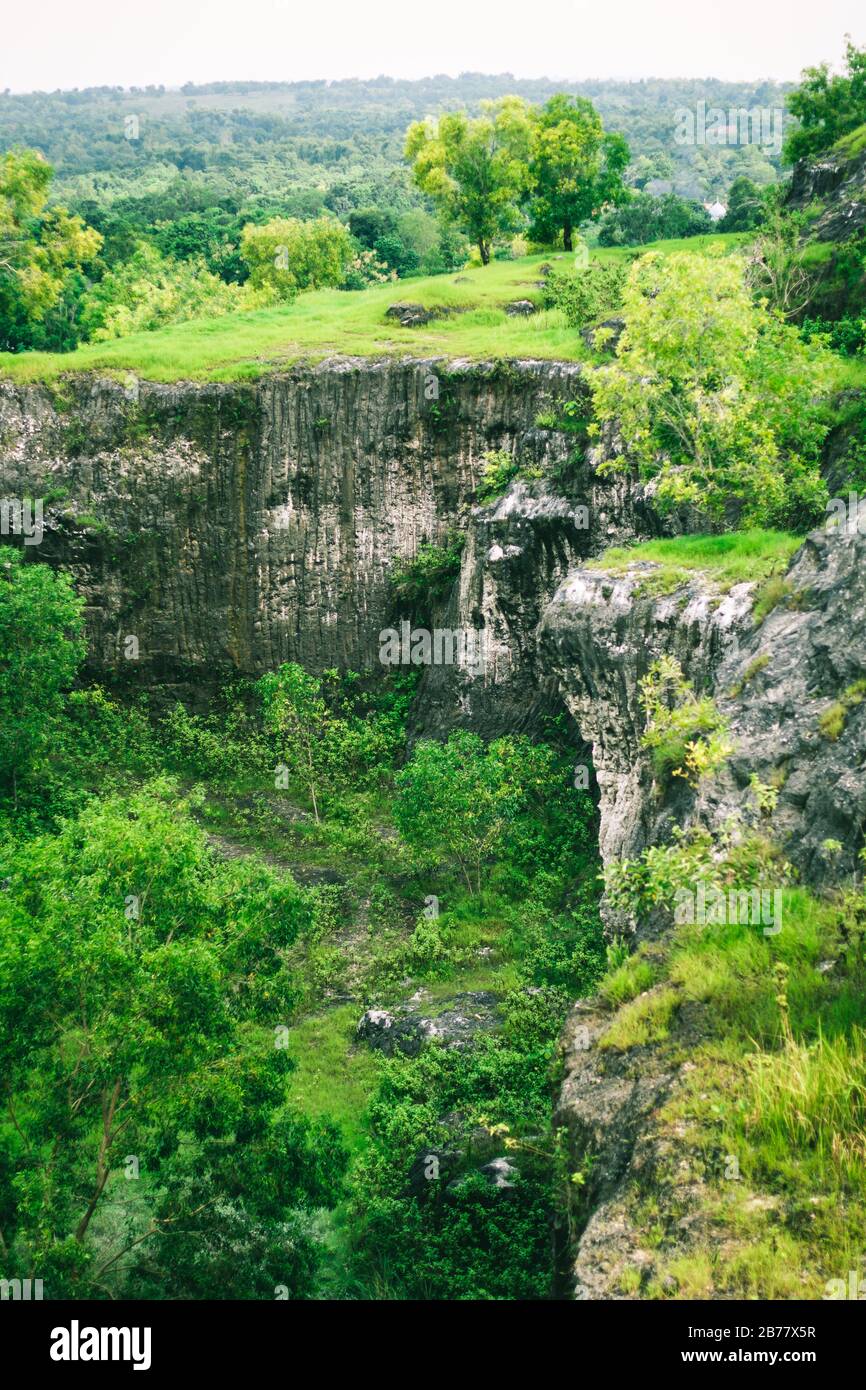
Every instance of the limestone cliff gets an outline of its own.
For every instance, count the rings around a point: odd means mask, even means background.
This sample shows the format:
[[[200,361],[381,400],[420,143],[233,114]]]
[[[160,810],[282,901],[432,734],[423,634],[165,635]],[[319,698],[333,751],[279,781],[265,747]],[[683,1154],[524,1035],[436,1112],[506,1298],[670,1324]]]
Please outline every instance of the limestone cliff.
[[[86,597],[91,668],[120,677],[126,674],[125,637],[138,637],[137,679],[211,687],[229,672],[257,673],[292,659],[318,669],[340,664],[360,669],[373,666],[388,605],[387,574],[395,557],[412,557],[423,540],[437,542],[466,519],[485,452],[502,448],[533,464],[563,462],[569,441],[536,430],[535,417],[574,396],[579,370],[573,363],[486,364],[341,360],[264,377],[252,384],[172,384],[69,377],[58,387],[0,385],[0,495],[46,499],[46,533],[38,558],[70,567]]]
[[[718,826],[743,803],[752,772],[780,787],[775,822],[784,852],[808,884],[833,882],[855,871],[866,811],[866,701],[849,694],[866,675],[866,640],[849,618],[866,607],[866,540],[856,532],[816,531],[795,556],[775,607],[758,623],[749,583],[720,592],[702,575],[660,594],[641,565],[614,574],[586,564],[612,544],[663,532],[650,495],[629,476],[604,474],[605,443],[584,451],[560,419],[563,403],[583,398],[579,365],[535,362],[489,364],[343,361],[300,367],[247,384],[170,385],[70,377],[57,388],[0,384],[1,497],[44,497],[46,534],[37,558],[70,568],[86,598],[91,670],[116,679],[134,674],[123,656],[128,635],[139,640],[135,680],[206,690],[232,672],[255,674],[292,659],[313,668],[377,666],[379,630],[395,617],[387,578],[393,562],[459,529],[465,539],[460,575],[435,621],[485,632],[485,668],[430,666],[421,685],[413,732],[441,735],[460,723],[488,733],[533,727],[541,713],[569,711],[578,760],[590,749],[600,797],[602,859],[609,862],[666,840],[677,822]],[[619,1271],[642,1263],[629,1226],[629,1191],[665,1141],[653,1128],[658,1104],[682,1082],[678,1070],[652,1052],[601,1056],[595,1046],[610,1020],[587,1001],[577,1006],[566,1033],[560,1118],[576,1155],[590,1155],[594,1166],[575,1236],[575,1277],[583,1297],[610,1297]],[[699,793],[682,783],[660,796],[641,746],[640,678],[662,654],[675,655],[697,690],[711,694],[729,723],[737,749],[725,771]],[[475,499],[485,453],[506,449],[522,468],[503,496],[482,507]],[[819,720],[838,705],[831,738]]]

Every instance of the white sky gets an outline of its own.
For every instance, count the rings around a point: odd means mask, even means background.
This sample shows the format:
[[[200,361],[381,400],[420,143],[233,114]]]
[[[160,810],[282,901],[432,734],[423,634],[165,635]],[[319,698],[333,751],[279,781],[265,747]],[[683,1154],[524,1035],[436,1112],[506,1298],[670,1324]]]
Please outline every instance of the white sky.
[[[840,59],[846,31],[861,45],[866,41],[866,10],[862,0],[614,0],[479,0],[264,0],[9,0],[0,28],[0,87],[20,91],[101,85],[178,84],[226,79],[287,80],[387,75],[405,77],[472,71],[558,78],[715,76],[732,80],[765,77],[795,79],[806,64]]]

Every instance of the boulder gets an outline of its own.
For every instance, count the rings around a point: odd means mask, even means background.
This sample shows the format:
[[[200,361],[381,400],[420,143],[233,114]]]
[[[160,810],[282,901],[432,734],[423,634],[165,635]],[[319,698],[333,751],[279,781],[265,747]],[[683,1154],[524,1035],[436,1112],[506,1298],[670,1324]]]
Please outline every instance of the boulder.
[[[480,1168],[479,1171],[497,1190],[513,1188],[518,1180],[520,1175],[518,1170],[513,1163],[504,1156],[500,1156]]]
[[[595,333],[601,329],[610,329],[610,336],[604,344],[604,350],[615,351],[625,327],[625,321],[621,318],[613,316],[602,321],[587,326],[581,330],[581,336],[588,347],[595,348]]]
[[[386,318],[398,320],[402,327],[419,326],[425,324],[438,316],[437,311],[428,309],[419,303],[399,302],[388,307],[385,314]]]
[[[368,1009],[358,1023],[356,1034],[359,1040],[367,1043],[370,1048],[387,1056],[398,1054],[406,1056],[416,1056],[420,1050],[425,1037],[420,1020],[413,1016],[398,1016],[381,1009]]]

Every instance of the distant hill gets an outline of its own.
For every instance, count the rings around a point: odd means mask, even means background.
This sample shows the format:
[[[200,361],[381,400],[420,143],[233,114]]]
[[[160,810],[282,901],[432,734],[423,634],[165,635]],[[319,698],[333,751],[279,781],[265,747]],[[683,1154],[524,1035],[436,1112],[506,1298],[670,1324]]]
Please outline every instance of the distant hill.
[[[782,108],[788,87],[773,82],[729,83],[713,79],[561,82],[465,72],[457,78],[437,76],[414,81],[391,79],[280,83],[220,82],[171,90],[101,87],[73,91],[0,96],[0,150],[21,144],[40,148],[58,172],[54,196],[71,202],[153,196],[179,178],[226,204],[309,191],[314,206],[325,202],[339,212],[387,197],[392,206],[419,202],[402,161],[403,135],[410,121],[457,107],[475,111],[482,100],[513,92],[538,104],[560,89],[592,98],[608,127],[624,133],[634,156],[631,177],[638,186],[662,178],[683,195],[710,201],[723,195],[734,178],[743,173],[763,184],[778,176],[779,156],[770,146],[751,144],[677,144],[678,111],[717,108],[726,111]]]

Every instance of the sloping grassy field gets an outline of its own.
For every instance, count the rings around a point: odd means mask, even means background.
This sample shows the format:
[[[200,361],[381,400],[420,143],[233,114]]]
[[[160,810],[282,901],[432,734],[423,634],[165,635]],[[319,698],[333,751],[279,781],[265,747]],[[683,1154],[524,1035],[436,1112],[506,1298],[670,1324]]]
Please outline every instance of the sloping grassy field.
[[[66,372],[133,373],[150,380],[232,380],[259,376],[302,360],[316,360],[335,355],[436,357],[577,359],[587,354],[578,331],[568,326],[560,311],[543,311],[528,317],[508,317],[504,306],[517,298],[540,302],[539,267],[546,262],[565,269],[571,266],[573,257],[549,253],[433,277],[405,280],[350,293],[332,289],[302,294],[292,304],[210,319],[198,319],[104,343],[88,344],[71,353],[0,353],[0,376],[21,382],[50,380]],[[404,328],[384,316],[388,307],[401,300],[448,311],[448,316],[417,328]],[[683,249],[699,252],[712,245],[735,247],[743,236],[732,234],[659,242],[640,251]],[[633,249],[615,248],[593,251],[593,257],[605,262],[633,255]]]
[[[802,538],[790,533],[756,528],[751,530],[714,535],[689,535],[645,542],[629,547],[613,547],[588,562],[588,567],[602,569],[621,574],[639,562],[650,563],[658,567],[658,586],[669,591],[687,580],[691,572],[701,572],[723,590],[741,582],[759,580],[786,566],[792,555],[802,543]]]

